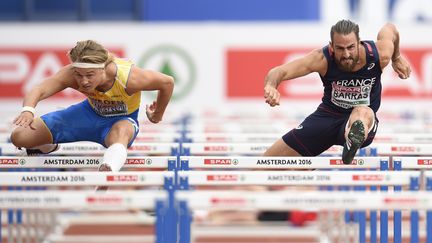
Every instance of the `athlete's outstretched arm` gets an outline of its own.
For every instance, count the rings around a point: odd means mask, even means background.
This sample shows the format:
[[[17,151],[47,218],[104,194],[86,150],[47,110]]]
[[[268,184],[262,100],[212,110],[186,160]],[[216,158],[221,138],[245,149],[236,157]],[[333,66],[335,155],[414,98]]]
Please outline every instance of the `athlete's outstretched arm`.
[[[161,122],[163,115],[172,95],[174,87],[174,81],[172,77],[159,72],[152,71],[148,70],[144,70],[137,67],[133,66],[131,72],[127,85],[126,90],[129,94],[131,94],[142,91],[158,90],[157,100],[150,105],[146,107],[146,112],[147,116],[151,122],[156,123]]]
[[[400,78],[404,79],[408,78],[411,72],[410,66],[406,59],[402,57],[399,48],[399,33],[395,26],[395,25],[388,23],[382,27],[378,34],[376,44],[379,52],[381,69],[385,67],[392,61],[392,66],[394,70],[398,74]]]
[[[321,49],[316,49],[311,52],[303,57],[282,65],[272,68],[268,73],[265,79],[264,92],[264,96],[266,103],[273,107],[274,106],[279,105],[280,99],[280,94],[277,89],[282,81],[288,80],[304,76],[313,72],[318,72],[322,75],[324,75],[327,69],[327,62],[323,53]]]
[[[67,66],[62,68],[59,72],[52,76],[44,80],[39,84],[33,87],[25,96],[23,102],[23,107],[31,107],[35,108],[38,102],[51,96],[71,86],[69,84],[72,79],[71,71],[69,66]],[[23,111],[14,119],[13,124],[24,127],[24,128],[29,126],[33,128],[31,125],[33,121],[34,115],[31,111]]]

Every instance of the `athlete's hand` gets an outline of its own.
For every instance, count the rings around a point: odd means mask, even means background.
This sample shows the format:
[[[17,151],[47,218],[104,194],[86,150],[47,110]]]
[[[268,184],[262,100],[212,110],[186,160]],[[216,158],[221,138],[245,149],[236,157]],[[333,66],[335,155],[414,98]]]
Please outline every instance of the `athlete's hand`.
[[[272,107],[277,106],[275,105],[280,105],[280,94],[277,89],[270,85],[265,85],[264,90],[264,96],[266,103],[267,103]]]
[[[14,119],[13,124],[25,128],[29,127],[34,130],[36,129],[33,125],[34,116],[31,112],[27,111],[23,111],[19,116]]]
[[[404,79],[406,79],[410,76],[411,70],[410,66],[407,60],[401,56],[396,59],[397,60],[392,61],[392,66],[395,72],[398,74],[399,78]]]
[[[150,105],[146,105],[146,114],[150,122],[155,123],[157,123],[161,121],[162,119],[163,118],[159,115],[155,113],[156,107],[157,109],[157,105],[156,101],[152,101],[154,102]]]

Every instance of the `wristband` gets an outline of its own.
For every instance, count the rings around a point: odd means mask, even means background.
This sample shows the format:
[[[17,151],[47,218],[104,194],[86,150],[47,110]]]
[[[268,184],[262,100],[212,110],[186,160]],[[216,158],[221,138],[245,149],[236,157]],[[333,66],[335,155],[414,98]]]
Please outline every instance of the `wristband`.
[[[28,106],[24,106],[21,111],[22,112],[23,112],[27,111],[32,113],[34,117],[36,112],[36,111],[34,107]]]

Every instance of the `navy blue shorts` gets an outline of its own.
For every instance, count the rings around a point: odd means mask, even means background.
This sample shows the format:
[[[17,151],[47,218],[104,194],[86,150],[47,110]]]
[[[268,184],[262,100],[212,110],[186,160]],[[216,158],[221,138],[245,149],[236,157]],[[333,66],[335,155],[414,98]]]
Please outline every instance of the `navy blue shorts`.
[[[124,120],[129,120],[135,128],[135,133],[133,138],[127,147],[131,146],[139,131],[139,126],[137,118],[139,110],[127,115],[122,116],[106,117],[101,116],[94,112],[87,100],[71,106],[65,109],[48,113],[40,117],[51,132],[53,139],[53,143],[62,143],[82,141],[90,141],[98,143],[106,147],[105,143],[105,139],[111,128],[117,121]]]
[[[327,150],[329,148],[334,145],[343,145],[345,142],[345,128],[351,113],[340,113],[332,111],[325,107],[319,106],[317,110],[307,117],[297,128],[293,129],[283,136],[282,138],[286,144],[303,156],[316,156]],[[376,134],[378,124],[378,120],[375,115],[375,123],[373,128],[372,128],[362,146],[365,147],[371,144]]]

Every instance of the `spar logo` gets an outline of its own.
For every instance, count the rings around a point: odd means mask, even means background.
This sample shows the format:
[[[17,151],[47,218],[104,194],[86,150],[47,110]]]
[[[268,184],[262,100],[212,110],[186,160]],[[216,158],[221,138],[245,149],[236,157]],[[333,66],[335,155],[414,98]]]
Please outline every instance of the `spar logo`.
[[[372,175],[353,175],[352,180],[355,181],[384,181],[389,178],[383,175],[376,175],[370,174]]]
[[[110,175],[106,177],[107,181],[116,182],[135,182],[139,180],[138,176],[134,175]]]
[[[145,145],[133,145],[128,149],[134,151],[140,150],[138,151],[153,151],[153,146]]]
[[[206,139],[205,140],[209,142],[225,142],[229,140],[225,137],[213,137],[209,136],[211,137],[206,137]]]
[[[330,165],[345,165],[342,160],[343,159],[330,159]],[[353,165],[364,165],[364,160],[362,159],[353,159],[352,163],[350,164]]]
[[[420,202],[415,198],[384,198],[383,200],[385,204],[399,204],[414,205]]]
[[[16,98],[21,97],[29,91],[33,87],[38,84],[43,80],[59,71],[64,66],[70,63],[70,62],[66,54],[72,46],[67,47],[62,45],[42,47],[36,47],[34,44],[29,46],[13,47],[7,46],[9,47],[0,46],[0,97],[5,98]],[[79,98],[83,97],[83,95],[72,89],[67,89],[54,96],[56,97]],[[123,56],[124,51],[120,48],[107,48],[117,56]]]
[[[207,181],[238,181],[243,180],[239,175],[221,174],[217,175],[207,175]]]
[[[5,165],[17,165],[19,164],[19,160],[14,158],[4,158],[0,159],[0,164]],[[23,165],[25,163],[24,161]],[[21,163],[21,160],[20,161]]]
[[[392,152],[416,152],[416,148],[413,146],[392,146],[391,149]]]
[[[139,66],[146,69],[156,70],[173,77],[175,82],[175,88],[171,100],[175,101],[180,100],[190,93],[196,81],[196,74],[195,65],[189,53],[177,46],[171,45],[161,45],[152,48],[142,56],[138,63]]]
[[[86,202],[91,205],[91,204],[104,205],[120,205],[123,201],[121,197],[113,196],[89,196],[86,198]]]
[[[137,164],[143,165],[145,164],[150,165],[152,164],[152,160],[150,159],[145,159],[133,158],[129,158],[126,160],[126,164],[135,165],[139,165]]]
[[[246,205],[248,201],[246,199],[242,198],[220,198],[214,197],[210,199],[211,204],[215,206],[220,205],[238,206]]]
[[[238,160],[236,159],[213,158],[209,159],[204,159],[204,164],[207,165],[236,165],[238,164]]]
[[[417,162],[418,165],[432,165],[432,159],[418,159]]]
[[[220,151],[224,152],[229,151],[231,150],[229,146],[213,145],[209,145],[211,146],[204,146],[204,151]]]

